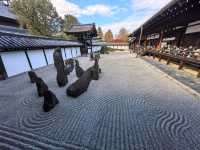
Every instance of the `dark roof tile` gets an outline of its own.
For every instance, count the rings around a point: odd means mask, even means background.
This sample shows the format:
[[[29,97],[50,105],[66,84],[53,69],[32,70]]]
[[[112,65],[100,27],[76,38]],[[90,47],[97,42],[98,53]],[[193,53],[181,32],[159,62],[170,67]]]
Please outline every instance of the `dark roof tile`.
[[[46,37],[36,36],[22,35],[18,34],[4,33],[0,32],[0,51],[3,50],[20,50],[30,48],[30,49],[41,48],[51,48],[60,47],[77,46],[81,46],[81,43],[80,43],[76,41],[69,41],[61,39],[58,39]]]
[[[95,25],[93,24],[78,24],[76,25],[72,25],[69,31],[68,32],[68,33],[72,33],[87,32],[97,30],[95,29]]]

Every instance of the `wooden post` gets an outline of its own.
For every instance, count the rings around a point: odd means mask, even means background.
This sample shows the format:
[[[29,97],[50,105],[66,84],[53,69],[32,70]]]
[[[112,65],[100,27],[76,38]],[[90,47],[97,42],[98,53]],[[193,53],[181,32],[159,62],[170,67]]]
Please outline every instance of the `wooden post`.
[[[156,57],[156,53],[153,53],[153,59],[157,58]]]
[[[162,59],[162,56],[163,55],[159,54],[159,63]]]
[[[33,70],[33,69],[30,59],[28,55],[27,50],[23,51],[25,52],[26,57],[28,61],[29,67],[30,65],[31,70]]]
[[[167,65],[171,64],[170,63],[170,57],[168,57],[167,60]]]
[[[159,50],[161,48],[161,44],[163,39],[164,32],[161,30],[160,34],[158,35],[160,35],[159,40],[159,45],[158,43],[159,46],[157,48],[159,47]]]
[[[198,73],[197,78],[200,78],[200,67]]]
[[[179,69],[178,67],[179,70],[183,69],[184,64],[186,59],[186,57],[185,55],[183,59],[182,58],[180,64],[179,65]]]
[[[141,46],[141,42],[143,31],[143,26],[141,26],[140,36],[139,41],[139,46]]]
[[[3,63],[3,61],[1,57],[1,53],[0,55],[0,80],[3,80],[7,78],[8,77],[5,67]]]
[[[71,50],[70,48],[72,58],[73,58],[73,54],[72,51],[73,47],[71,47]]]
[[[179,68],[177,69],[181,70],[183,68],[184,62],[182,59],[179,65]]]
[[[67,57],[66,52],[64,47],[64,53],[67,60]]]
[[[177,47],[180,47],[182,39],[183,39],[188,25],[183,25],[185,26],[181,29],[180,33],[181,32],[178,38],[177,43],[176,42]]]
[[[42,49],[45,59],[47,65],[48,65],[48,61],[46,55],[44,48]]]
[[[143,26],[141,26],[140,36],[139,41],[139,52],[137,49],[137,55],[140,55],[141,53],[141,41],[143,33]]]

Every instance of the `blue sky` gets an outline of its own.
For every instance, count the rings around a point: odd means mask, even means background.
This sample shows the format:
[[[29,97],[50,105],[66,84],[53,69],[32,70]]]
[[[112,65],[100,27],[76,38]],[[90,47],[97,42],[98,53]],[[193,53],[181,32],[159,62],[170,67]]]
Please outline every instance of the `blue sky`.
[[[96,23],[97,26],[101,26],[104,32],[105,32],[109,29],[111,29],[115,35],[116,34],[117,34],[120,28],[125,27],[130,33],[138,27],[169,2],[171,0],[51,0],[53,4],[56,8],[60,16],[64,16],[66,14],[71,14],[77,17],[81,23]]]

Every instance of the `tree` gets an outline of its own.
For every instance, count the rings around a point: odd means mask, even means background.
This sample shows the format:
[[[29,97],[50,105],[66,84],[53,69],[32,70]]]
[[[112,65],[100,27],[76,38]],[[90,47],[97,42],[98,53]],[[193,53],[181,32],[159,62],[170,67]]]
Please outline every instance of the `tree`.
[[[124,42],[128,42],[128,37],[129,33],[128,32],[125,28],[121,28],[118,35],[118,39],[119,39]]]
[[[22,26],[24,26],[28,29],[31,34],[41,35],[48,36],[53,34],[57,32],[61,29],[60,24],[61,26],[61,20],[62,20],[58,15],[50,0],[12,0],[11,3],[11,7],[12,9],[16,14],[19,18],[19,22],[20,22]]]
[[[98,27],[97,31],[98,37],[101,37],[99,38],[103,39],[103,32],[101,28],[102,27]]]
[[[68,31],[73,24],[79,24],[79,22],[77,18],[75,16],[71,15],[65,15],[63,27],[63,31],[66,32]]]
[[[105,41],[108,42],[112,42],[113,38],[113,34],[111,30],[108,30],[105,34]]]

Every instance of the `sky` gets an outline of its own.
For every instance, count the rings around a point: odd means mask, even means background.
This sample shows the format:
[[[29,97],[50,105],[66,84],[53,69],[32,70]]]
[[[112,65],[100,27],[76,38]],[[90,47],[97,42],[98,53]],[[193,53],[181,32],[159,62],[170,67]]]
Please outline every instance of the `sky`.
[[[116,35],[117,35],[120,29],[120,28],[125,27],[129,32],[133,32],[136,29],[146,21],[163,7],[171,1],[172,0],[51,0],[51,1],[59,14],[62,18],[65,14],[70,14],[76,16],[81,23],[95,23],[97,27],[100,26],[103,30],[104,34],[107,30],[111,29],[115,36]]]

